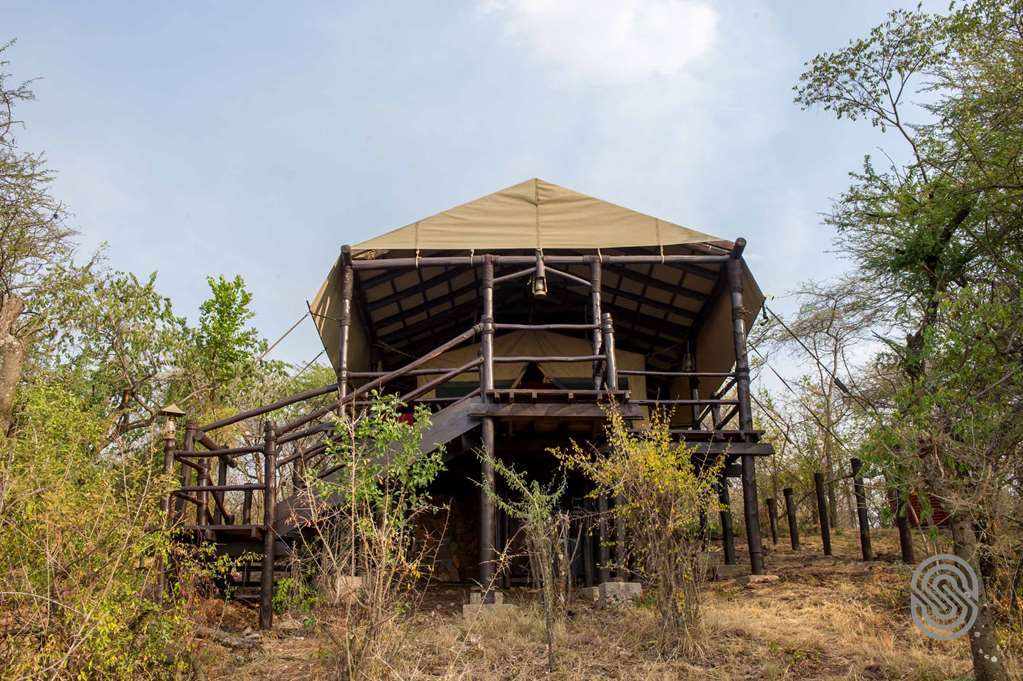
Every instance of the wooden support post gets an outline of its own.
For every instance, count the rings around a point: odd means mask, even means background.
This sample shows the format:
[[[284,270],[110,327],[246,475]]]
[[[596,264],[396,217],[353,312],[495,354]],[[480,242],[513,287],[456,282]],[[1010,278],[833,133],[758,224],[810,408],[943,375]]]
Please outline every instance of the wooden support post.
[[[244,491],[243,496],[242,523],[248,526],[252,521],[251,516],[253,496],[253,491],[250,489]]]
[[[485,460],[481,462],[482,486],[480,490],[479,563],[479,576],[480,586],[484,593],[484,603],[494,603],[493,590],[493,578],[495,570],[495,505],[487,494],[485,487],[493,488],[495,480],[495,471],[492,464]],[[482,446],[489,455],[496,456],[494,445],[494,418],[484,416],[482,426]]]
[[[800,547],[797,521],[795,505],[792,488],[784,488],[783,493],[785,501],[787,520],[789,531],[791,547],[793,551],[798,551]]]
[[[173,475],[174,459],[174,451],[176,447],[175,425],[173,420],[168,418],[165,426],[163,440],[164,462],[164,474],[169,477]],[[169,493],[162,501],[161,508],[164,518],[164,522],[165,528],[171,524],[172,497]]]
[[[701,429],[700,423],[701,405],[694,402],[700,399],[699,392],[700,379],[694,375],[688,378],[689,395],[690,399],[694,401],[691,408],[691,429]],[[696,364],[692,341],[687,341],[686,351],[683,357],[683,371],[688,372],[696,372]]]
[[[494,390],[493,344],[495,331],[494,322],[493,292],[494,284],[494,271],[492,255],[484,255],[482,282],[483,309],[481,319],[481,335],[480,350],[482,354],[482,362],[480,367],[481,391],[485,400],[489,398],[488,393]]]
[[[190,487],[192,484],[192,471],[191,467],[181,462],[179,471],[180,487]],[[184,522],[185,510],[184,506],[185,502],[183,498],[179,496],[175,500],[175,515],[177,522]],[[190,448],[189,444],[187,424],[185,438],[182,445],[182,451],[188,451]]]
[[[263,507],[263,524],[264,540],[260,588],[260,629],[267,630],[272,629],[275,549],[276,536],[274,530],[275,485],[276,467],[276,438],[273,424],[267,421],[264,426],[264,478]]]
[[[778,541],[777,522],[777,509],[776,500],[773,498],[768,498],[765,500],[767,508],[771,534],[772,540],[772,545],[777,545]]]
[[[727,275],[731,301],[733,328],[733,342],[735,354],[736,387],[741,431],[745,440],[751,436],[753,425],[750,395],[750,374],[747,353],[747,342],[745,324],[745,311],[743,299],[743,268],[741,257],[746,240],[738,238],[727,262]],[[759,524],[759,509],[757,494],[754,457],[744,454],[741,458],[744,515],[750,558],[751,573],[757,576],[764,573],[763,557]]]
[[[352,317],[352,301],[354,286],[354,272],[352,266],[351,249],[349,245],[344,245],[342,249],[341,262],[342,260],[341,303],[339,338],[338,385],[339,399],[343,399],[348,394],[349,370],[348,360],[350,341],[350,332]]]
[[[610,581],[610,571],[609,569],[610,557],[608,542],[608,506],[607,497],[604,493],[598,496],[598,541],[599,563],[598,567],[600,584]]]
[[[868,561],[874,560],[871,543],[868,513],[866,503],[865,489],[862,476],[862,461],[858,458],[851,458],[851,466],[854,482],[854,489],[859,527],[861,550],[863,560]]]
[[[618,386],[617,365],[615,353],[615,342],[612,317],[610,313],[603,313],[601,318],[603,341],[606,359],[605,366],[606,375],[605,382],[608,390],[613,391],[618,391]]]
[[[224,524],[230,519],[225,517],[222,509],[224,505],[225,492],[213,492],[219,502],[214,504],[214,524]],[[227,485],[228,460],[225,456],[218,460],[217,467],[217,485]]]
[[[603,339],[602,329],[600,325],[602,314],[601,289],[602,285],[602,269],[599,257],[593,256],[590,262],[591,315],[594,326],[592,333],[592,354],[597,355],[601,354]],[[597,390],[601,389],[603,382],[602,363],[594,359],[593,366],[593,388]]]
[[[176,446],[175,425],[173,418],[168,418],[165,426],[163,440],[164,462],[164,475],[169,478],[173,475],[174,459],[174,451]],[[162,602],[167,582],[167,570],[162,556],[158,554],[156,567],[157,579],[157,600]],[[161,507],[163,518],[163,525],[165,529],[169,528],[174,522],[171,517],[172,509],[172,497],[169,492],[162,500]]]
[[[829,519],[826,494],[825,494],[823,474],[819,472],[814,472],[814,480],[817,502],[818,517],[824,554],[828,556],[832,556]]]
[[[616,568],[615,575],[617,581],[627,581],[629,573],[627,562],[626,541],[625,523],[624,514],[622,510],[626,502],[624,496],[620,495],[616,495],[615,500],[615,560]]]
[[[183,445],[183,450],[188,453],[193,452],[196,439],[197,427],[195,421],[189,420],[186,424],[186,428]],[[205,518],[206,506],[206,498],[205,493],[199,492],[194,495],[198,502],[196,505],[196,525],[206,524]],[[206,460],[202,459],[197,462],[198,468],[196,472],[196,486],[202,486],[206,485]],[[182,465],[183,469],[192,467]],[[182,479],[186,478],[183,474]]]
[[[907,564],[915,564],[914,548],[909,525],[908,510],[908,506],[900,490],[896,488],[893,493],[895,504],[895,520],[898,531],[902,561]]]
[[[481,393],[484,401],[490,401],[490,392],[494,389],[493,366],[494,313],[493,303],[494,268],[492,255],[486,254],[483,261],[482,292],[483,303],[481,341],[482,362],[480,367]],[[493,590],[493,582],[495,554],[494,542],[495,534],[495,505],[482,487],[480,491],[479,548],[479,568],[480,584],[484,597],[483,603],[494,603]],[[482,420],[482,446],[490,456],[496,456],[495,443],[495,425],[493,417],[486,416]],[[495,472],[492,464],[482,461],[482,484],[493,489],[495,482]]]
[[[720,516],[724,557],[724,561],[726,565],[734,565],[736,562],[733,525],[730,507],[730,495],[727,477],[723,476],[719,479],[718,486],[719,501],[721,505]]]

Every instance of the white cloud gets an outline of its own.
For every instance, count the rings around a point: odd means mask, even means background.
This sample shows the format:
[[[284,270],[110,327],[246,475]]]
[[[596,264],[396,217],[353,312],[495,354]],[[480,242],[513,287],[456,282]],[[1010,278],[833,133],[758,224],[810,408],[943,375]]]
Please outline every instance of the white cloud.
[[[578,79],[594,84],[613,84],[630,83],[655,77],[671,77],[680,74],[686,67],[709,51],[717,32],[718,14],[708,3],[698,0],[484,0],[483,8],[504,18],[508,38],[525,46],[531,58],[571,79]]]

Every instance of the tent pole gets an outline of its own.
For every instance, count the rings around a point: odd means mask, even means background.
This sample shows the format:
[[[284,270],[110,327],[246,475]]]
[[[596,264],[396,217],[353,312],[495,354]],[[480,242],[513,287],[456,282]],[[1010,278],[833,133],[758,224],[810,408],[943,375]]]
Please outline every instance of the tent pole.
[[[741,430],[745,439],[750,439],[753,427],[750,393],[750,376],[748,360],[742,273],[743,269],[741,258],[746,243],[744,239],[738,238],[727,261],[726,269],[731,301],[733,326],[733,339],[735,355],[736,387]],[[759,508],[756,483],[754,457],[744,454],[741,458],[741,474],[744,514],[750,558],[751,573],[755,575],[764,574],[763,556],[759,524]]]

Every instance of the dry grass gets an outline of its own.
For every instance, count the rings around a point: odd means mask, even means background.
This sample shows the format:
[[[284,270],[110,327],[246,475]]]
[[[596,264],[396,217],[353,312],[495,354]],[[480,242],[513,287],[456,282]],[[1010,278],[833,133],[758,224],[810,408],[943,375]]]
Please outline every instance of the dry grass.
[[[642,606],[618,611],[601,610],[586,604],[573,604],[557,639],[558,671],[547,675],[542,621],[533,593],[524,590],[511,593],[508,599],[521,605],[518,611],[466,622],[460,614],[461,590],[436,588],[409,625],[407,654],[393,664],[393,680],[412,680],[627,679],[645,680],[690,679],[945,679],[968,678],[970,663],[965,642],[933,642],[915,631],[907,611],[910,569],[892,562],[860,563],[855,533],[849,530],[834,538],[836,558],[824,558],[808,536],[805,549],[797,554],[780,546],[766,557],[769,571],[781,580],[745,588],[731,581],[710,583],[704,592],[705,632],[699,656],[684,660],[658,660],[656,653],[653,610]],[[210,679],[272,679],[276,681],[328,678],[324,662],[324,645],[311,629],[278,629],[257,651],[240,654],[213,645],[204,652]],[[882,530],[874,533],[875,548],[882,557],[898,554],[894,534]]]

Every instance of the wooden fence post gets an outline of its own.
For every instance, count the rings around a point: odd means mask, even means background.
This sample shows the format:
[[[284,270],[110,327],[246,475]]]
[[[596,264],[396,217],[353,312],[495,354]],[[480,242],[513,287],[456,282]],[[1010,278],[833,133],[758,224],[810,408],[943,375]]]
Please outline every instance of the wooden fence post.
[[[591,256],[590,264],[591,296],[591,316],[594,327],[592,331],[592,353],[595,357],[601,353],[603,343],[601,290],[602,286],[602,266],[598,256]],[[601,390],[603,383],[602,363],[598,360],[594,360],[592,365],[593,377],[593,386],[595,390]]]
[[[271,630],[273,621],[273,602],[275,547],[276,537],[274,530],[275,483],[276,473],[276,437],[273,424],[269,421],[264,424],[264,478],[263,507],[263,524],[264,540],[260,587],[260,629]]]
[[[772,542],[773,545],[777,545],[778,541],[777,522],[777,511],[776,500],[773,498],[766,498],[766,504],[768,513]]]
[[[164,473],[168,478],[172,476],[174,464],[174,453],[176,446],[175,424],[173,418],[168,418],[165,427],[163,439],[164,461]],[[162,603],[167,582],[167,567],[162,556],[158,555],[156,563],[157,583],[157,601]],[[164,530],[174,524],[171,515],[173,509],[172,500],[172,494],[169,490],[161,502],[162,519]]]
[[[792,550],[798,551],[800,547],[795,505],[793,497],[793,492],[792,488],[784,488],[783,493],[785,501],[787,519]]]
[[[823,473],[817,472],[813,474],[817,501],[818,516],[824,555],[828,556],[832,556],[832,550],[830,536],[830,529],[828,511],[824,485]]]
[[[862,461],[858,458],[851,458],[851,466],[854,483],[854,489],[859,527],[861,549],[863,560],[868,561],[873,560],[873,555],[870,535],[869,520],[866,503],[865,489],[862,474]]]

